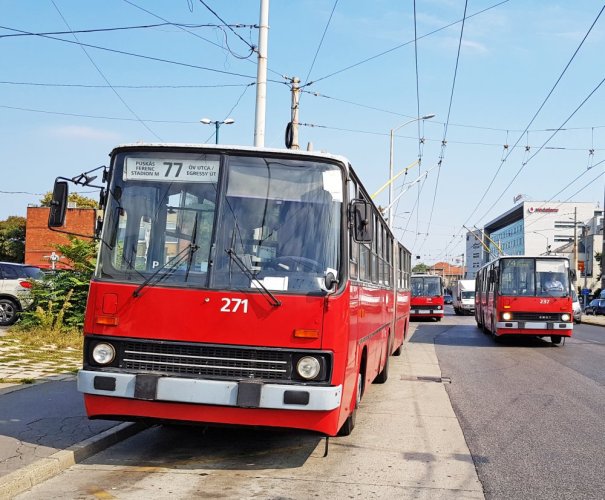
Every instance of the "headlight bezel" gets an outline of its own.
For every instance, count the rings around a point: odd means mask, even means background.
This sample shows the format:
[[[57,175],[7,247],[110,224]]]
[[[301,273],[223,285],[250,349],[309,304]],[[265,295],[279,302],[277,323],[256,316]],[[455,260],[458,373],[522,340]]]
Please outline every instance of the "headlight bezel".
[[[571,320],[571,314],[567,313],[563,313],[561,316],[561,320],[565,322],[567,322]]]
[[[302,379],[308,381],[312,381],[317,379],[321,375],[322,371],[322,364],[319,359],[315,356],[311,355],[304,355],[298,359],[295,365],[295,371],[298,376]],[[310,374],[306,373],[302,366],[303,362],[306,367],[313,369]]]
[[[502,320],[505,321],[510,321],[513,319],[513,315],[512,312],[508,311],[502,313]]]

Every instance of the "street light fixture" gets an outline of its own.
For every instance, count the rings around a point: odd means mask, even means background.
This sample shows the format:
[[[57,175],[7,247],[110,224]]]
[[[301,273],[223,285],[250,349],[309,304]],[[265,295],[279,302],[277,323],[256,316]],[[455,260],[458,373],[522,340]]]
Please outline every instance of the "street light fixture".
[[[532,234],[536,234],[541,236],[545,238],[546,240],[546,250],[545,254],[548,255],[550,255],[550,248],[548,236],[547,236],[536,231],[531,231]]]
[[[214,124],[215,126],[215,144],[219,144],[219,129],[222,124],[232,124],[236,121],[232,118],[228,118],[224,120],[211,120],[207,118],[204,118],[199,121],[204,124]]]
[[[389,205],[388,214],[388,223],[391,228],[393,224],[393,209],[391,205],[393,198],[393,179],[394,173],[393,171],[394,167],[393,148],[394,138],[394,134],[396,131],[409,124],[417,121],[426,120],[433,118],[437,115],[434,114],[430,114],[412,119],[390,130],[390,142],[389,177],[389,186],[388,207]]]

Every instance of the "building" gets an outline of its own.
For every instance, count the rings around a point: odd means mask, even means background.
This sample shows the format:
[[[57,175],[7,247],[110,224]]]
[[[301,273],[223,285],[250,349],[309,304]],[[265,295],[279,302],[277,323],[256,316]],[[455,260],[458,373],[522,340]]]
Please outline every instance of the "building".
[[[595,252],[600,252],[602,245],[603,211],[596,202],[564,202],[522,201],[513,208],[489,222],[482,230],[467,233],[467,256],[466,263],[469,270],[469,278],[473,278],[478,265],[477,256],[479,252],[482,265],[498,255],[564,255],[570,258],[572,268],[577,270],[578,284],[583,286],[585,281],[588,288],[597,286],[596,277],[599,273],[598,263],[594,260]],[[481,247],[480,240],[484,242],[483,248],[478,248],[473,241]]]
[[[429,273],[440,276],[443,278],[445,288],[450,289],[453,287],[454,283],[461,279],[463,279],[464,275],[464,266],[458,266],[445,262],[437,262],[429,268]]]
[[[483,243],[483,232],[480,230],[476,230],[467,232],[466,237],[465,254],[466,270],[464,279],[475,279],[476,272],[488,260],[485,255],[486,251],[485,246]]]
[[[64,233],[50,230],[47,226],[50,208],[46,207],[27,207],[25,253],[25,263],[43,268],[69,268],[68,264],[62,261],[61,256],[57,250],[57,245],[69,243],[68,235]],[[68,208],[66,214],[66,223],[62,230],[74,234],[83,239],[89,239],[93,238],[96,222],[97,210],[90,208]]]

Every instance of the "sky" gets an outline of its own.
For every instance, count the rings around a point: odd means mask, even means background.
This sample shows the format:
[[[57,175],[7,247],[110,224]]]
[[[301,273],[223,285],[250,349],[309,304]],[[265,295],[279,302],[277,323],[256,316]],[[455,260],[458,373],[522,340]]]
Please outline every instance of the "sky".
[[[448,0],[271,0],[269,13],[268,66],[265,147],[284,148],[284,130],[290,118],[290,78],[301,79],[299,140],[302,147],[346,156],[370,193],[374,193],[389,180],[390,135],[393,131],[393,172],[408,170],[394,181],[394,233],[422,262],[455,261],[464,251],[466,228],[480,227],[513,207],[515,195],[552,204],[565,201],[603,202],[605,179],[605,69],[602,52],[605,45],[605,14],[602,3],[592,1]],[[0,79],[0,147],[3,154],[0,181],[0,221],[12,215],[25,216],[28,204],[36,205],[58,176],[70,177],[108,163],[108,154],[119,144],[139,142],[214,143],[214,126],[200,123],[201,118],[236,121],[219,129],[221,144],[254,145],[258,29],[260,2],[252,0],[101,0],[3,0],[0,45],[3,70]],[[381,207],[388,206],[388,188],[374,197]],[[97,198],[96,191],[79,190],[84,195]],[[432,119],[414,119],[433,114]]]

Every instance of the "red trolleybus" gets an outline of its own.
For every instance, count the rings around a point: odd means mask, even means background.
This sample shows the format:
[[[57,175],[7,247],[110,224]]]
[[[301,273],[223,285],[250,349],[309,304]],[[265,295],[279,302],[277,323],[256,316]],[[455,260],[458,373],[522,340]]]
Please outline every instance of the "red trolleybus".
[[[411,307],[410,314],[411,318],[431,318],[440,321],[444,314],[444,305],[443,282],[440,276],[425,274],[414,274],[411,278]]]
[[[78,376],[78,388],[84,395],[87,412],[90,418],[148,419],[308,429],[329,435],[348,434],[353,429],[358,402],[371,382],[386,382],[390,355],[400,353],[408,329],[410,254],[394,237],[345,158],[326,154],[253,148],[148,144],[119,146],[112,151],[110,167],[103,176],[108,184],[102,195],[104,213],[97,267],[90,289],[85,320],[84,365]],[[65,209],[68,183],[58,178],[48,226],[60,227]]]
[[[573,329],[572,308],[572,287],[573,275],[567,258],[552,256],[503,256],[482,267],[476,275],[476,306],[475,311],[477,326],[496,337],[507,335],[529,335],[541,337],[550,337],[553,344],[560,344],[563,337],[571,337]]]

